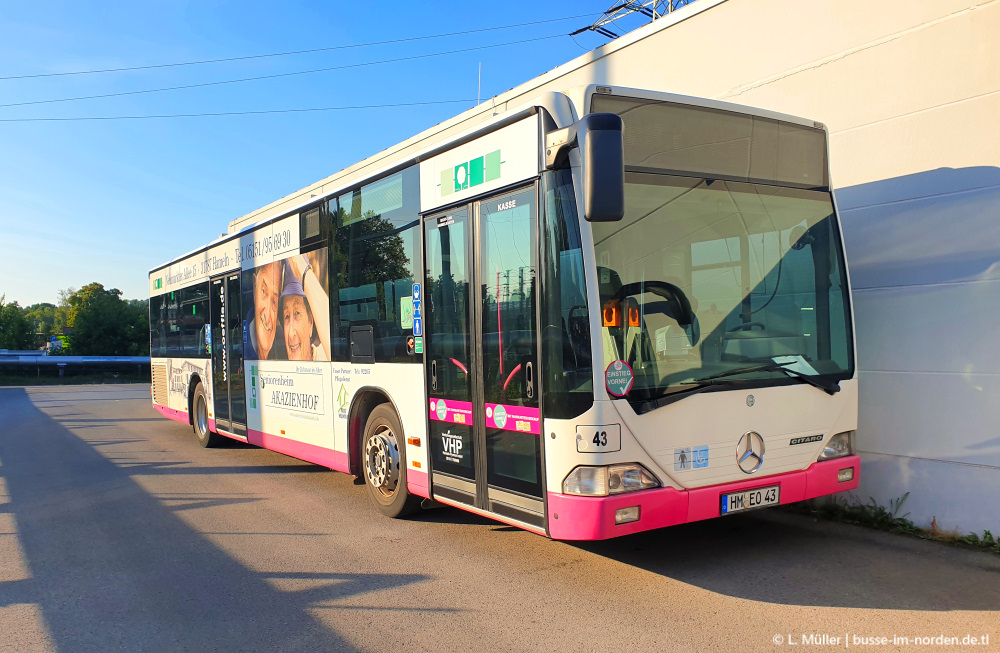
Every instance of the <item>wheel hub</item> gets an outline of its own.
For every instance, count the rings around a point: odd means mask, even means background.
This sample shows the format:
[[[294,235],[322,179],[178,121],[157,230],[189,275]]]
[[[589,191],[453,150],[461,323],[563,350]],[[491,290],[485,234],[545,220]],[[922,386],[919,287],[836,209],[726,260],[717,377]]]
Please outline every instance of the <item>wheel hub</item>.
[[[388,496],[395,492],[399,477],[399,455],[398,446],[394,433],[386,426],[381,426],[367,441],[365,472],[371,486]]]

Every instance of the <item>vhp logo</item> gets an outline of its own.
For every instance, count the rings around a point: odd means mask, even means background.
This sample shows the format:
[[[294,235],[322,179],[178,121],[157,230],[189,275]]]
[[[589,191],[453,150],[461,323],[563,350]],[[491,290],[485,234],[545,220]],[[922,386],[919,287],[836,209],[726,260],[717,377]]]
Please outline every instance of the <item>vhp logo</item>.
[[[461,456],[463,446],[462,437],[446,432],[441,434],[444,453],[459,457]]]
[[[159,278],[154,281],[154,289],[162,289],[163,285],[163,278]]]

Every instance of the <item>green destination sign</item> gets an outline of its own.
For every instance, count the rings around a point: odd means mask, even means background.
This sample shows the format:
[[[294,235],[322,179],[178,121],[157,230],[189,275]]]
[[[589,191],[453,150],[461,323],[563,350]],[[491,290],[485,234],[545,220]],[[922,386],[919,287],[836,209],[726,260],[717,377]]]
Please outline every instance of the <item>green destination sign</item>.
[[[441,171],[441,195],[446,196],[456,192],[468,189],[489,181],[493,181],[500,178],[501,156],[501,151],[497,150],[486,155]]]

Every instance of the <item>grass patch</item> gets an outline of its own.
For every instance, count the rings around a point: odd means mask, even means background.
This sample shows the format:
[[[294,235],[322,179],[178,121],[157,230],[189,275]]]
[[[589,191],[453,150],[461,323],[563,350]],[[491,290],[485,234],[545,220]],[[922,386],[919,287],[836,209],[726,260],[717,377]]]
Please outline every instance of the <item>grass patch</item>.
[[[855,497],[849,499],[835,496],[824,499],[816,499],[794,504],[794,510],[815,516],[894,533],[940,542],[961,545],[1000,554],[1000,538],[995,537],[989,530],[985,530],[981,536],[975,533],[961,535],[957,532],[942,531],[937,525],[936,518],[932,519],[931,527],[927,529],[918,526],[908,519],[909,513],[900,514],[903,506],[909,496],[908,492],[902,496],[891,501],[888,507],[880,505],[871,497],[867,503],[863,503]]]

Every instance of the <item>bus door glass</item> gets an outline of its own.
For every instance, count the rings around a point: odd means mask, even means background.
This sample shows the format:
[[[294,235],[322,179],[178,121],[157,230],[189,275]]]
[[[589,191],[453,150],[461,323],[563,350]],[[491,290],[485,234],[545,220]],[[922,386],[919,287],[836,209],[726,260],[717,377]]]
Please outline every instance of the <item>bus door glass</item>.
[[[478,279],[479,297],[478,329],[481,337],[481,368],[482,398],[480,403],[484,416],[486,477],[491,511],[540,525],[544,514],[542,503],[541,425],[539,405],[537,317],[538,273],[537,220],[535,189],[531,188],[478,202],[477,213],[479,225]]]
[[[426,374],[429,403],[428,436],[430,443],[435,492],[441,496],[472,505],[477,505],[477,469],[474,430],[471,370],[474,369],[472,339],[470,326],[471,232],[467,208],[427,217],[424,223],[426,255],[423,308]]]
[[[239,435],[246,435],[246,414],[245,385],[243,371],[243,343],[241,310],[240,274],[239,272],[213,279],[210,286],[214,411],[217,428]]]
[[[238,435],[246,435],[246,388],[244,370],[243,343],[243,320],[241,282],[241,273],[237,272],[227,276],[226,282],[228,287],[227,338],[228,353],[231,369],[229,384],[231,432]]]

